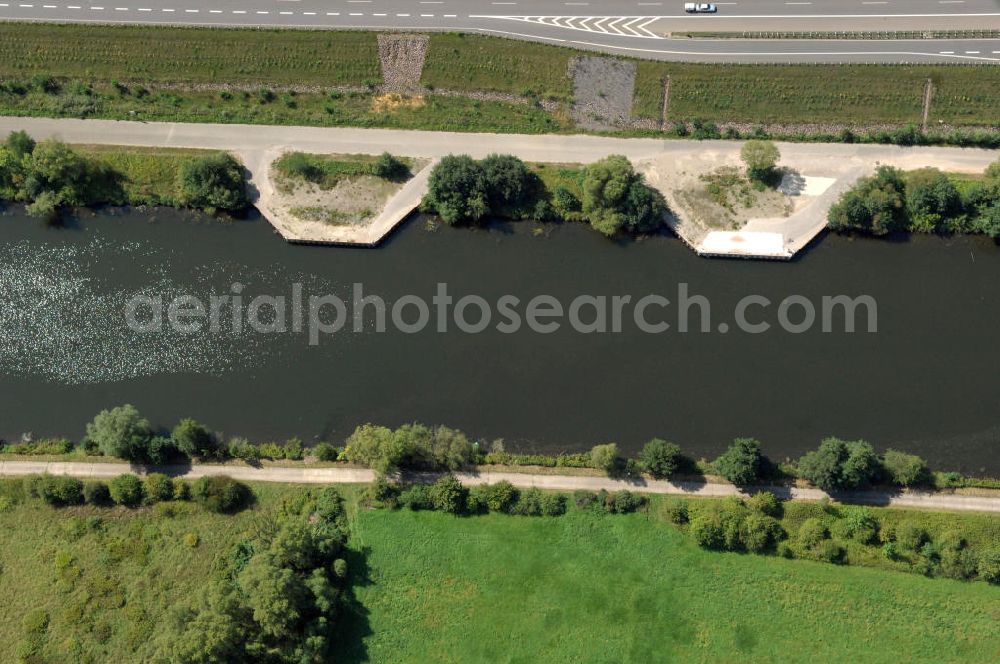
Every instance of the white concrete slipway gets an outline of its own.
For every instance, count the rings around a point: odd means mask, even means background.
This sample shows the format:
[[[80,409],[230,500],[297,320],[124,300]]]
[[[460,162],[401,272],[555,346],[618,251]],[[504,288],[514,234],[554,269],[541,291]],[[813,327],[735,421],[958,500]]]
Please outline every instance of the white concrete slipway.
[[[267,186],[258,174],[267,154],[283,149],[322,154],[378,154],[388,151],[398,155],[434,159],[450,154],[468,154],[479,159],[491,153],[511,154],[528,161],[556,163],[589,163],[615,153],[627,156],[669,200],[671,166],[681,160],[696,158],[705,164],[738,163],[742,142],[620,138],[583,135],[524,135],[282,126],[0,117],[0,135],[22,128],[37,139],[58,137],[69,143],[228,150],[240,156],[258,187]],[[750,220],[741,230],[742,238],[714,237],[704,249],[705,234],[687,236],[682,219],[671,216],[670,223],[682,238],[696,250],[706,254],[745,257],[776,258],[776,237],[748,233],[781,234],[786,259],[803,248],[825,228],[827,210],[840,194],[881,163],[907,169],[931,166],[950,172],[979,173],[1000,156],[998,151],[965,148],[911,147],[854,144],[778,143],[782,166],[798,173],[808,184],[812,177],[834,180],[821,194],[808,186],[800,193],[802,206],[787,218]],[[426,186],[425,173],[420,173],[388,204],[377,222],[349,243],[371,245],[381,240],[418,204]],[[289,238],[295,241],[310,241],[306,238]],[[280,231],[280,221],[271,220]]]

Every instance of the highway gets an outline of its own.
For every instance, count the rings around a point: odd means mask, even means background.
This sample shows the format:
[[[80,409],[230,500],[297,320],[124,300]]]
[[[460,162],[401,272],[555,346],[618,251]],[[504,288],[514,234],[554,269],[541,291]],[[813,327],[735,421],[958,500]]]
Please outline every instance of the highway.
[[[688,15],[683,10],[683,2],[673,0],[141,0],[5,0],[0,3],[0,20],[90,23],[200,25],[216,26],[436,30],[476,32],[655,59],[720,62],[915,62],[1000,63],[1000,39],[899,40],[787,40],[689,39],[673,34],[686,31],[860,31],[1000,29],[1000,0],[741,0],[717,3],[719,10],[716,15]]]

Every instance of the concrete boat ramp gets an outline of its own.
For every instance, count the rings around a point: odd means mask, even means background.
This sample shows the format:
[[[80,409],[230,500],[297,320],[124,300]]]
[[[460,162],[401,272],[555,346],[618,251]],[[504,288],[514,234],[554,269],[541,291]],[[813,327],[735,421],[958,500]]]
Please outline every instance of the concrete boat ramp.
[[[430,170],[437,159],[449,154],[468,154],[478,159],[493,153],[513,154],[526,161],[587,164],[614,153],[627,156],[652,186],[663,192],[672,213],[667,222],[688,245],[702,256],[772,259],[790,259],[824,230],[828,208],[861,177],[882,163],[908,169],[932,166],[944,171],[979,173],[1000,156],[998,151],[964,148],[912,147],[849,144],[777,143],[781,156],[779,165],[795,176],[797,189],[789,193],[795,208],[788,216],[745,220],[741,227],[728,229],[706,227],[691,222],[674,195],[678,180],[722,166],[738,164],[742,142],[620,138],[583,135],[527,135],[193,123],[150,123],[130,121],[0,117],[0,135],[23,129],[37,139],[57,137],[69,143],[226,150],[239,156],[249,171],[254,203],[287,241],[368,246],[376,246],[418,206],[426,191]],[[320,154],[393,154],[430,160],[431,165],[424,168],[396,193],[372,222],[361,226],[325,230],[317,236],[298,234],[269,208],[267,193],[272,190],[269,166],[284,149]]]

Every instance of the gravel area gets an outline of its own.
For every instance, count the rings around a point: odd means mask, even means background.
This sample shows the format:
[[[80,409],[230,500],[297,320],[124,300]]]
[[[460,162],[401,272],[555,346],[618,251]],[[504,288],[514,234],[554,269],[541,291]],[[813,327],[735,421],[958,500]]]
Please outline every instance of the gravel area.
[[[378,49],[384,83],[382,87],[386,91],[407,92],[420,91],[420,81],[428,46],[428,37],[423,35],[397,34],[378,34]]]
[[[578,127],[585,129],[604,130],[629,126],[631,122],[631,112],[636,72],[636,63],[601,57],[584,56],[570,59],[569,70],[573,83],[573,96],[575,101],[572,112],[572,116]]]

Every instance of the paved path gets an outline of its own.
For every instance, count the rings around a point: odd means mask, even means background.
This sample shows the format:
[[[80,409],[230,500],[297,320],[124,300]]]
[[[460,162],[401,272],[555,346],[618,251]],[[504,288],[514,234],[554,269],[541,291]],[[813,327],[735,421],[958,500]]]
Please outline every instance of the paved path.
[[[682,0],[586,0],[580,3],[563,0],[248,0],[92,0],[3,0],[0,4],[0,20],[88,23],[125,23],[262,27],[386,29],[427,31],[438,30],[477,32],[662,60],[687,60],[711,62],[1000,62],[1000,44],[995,40],[886,40],[864,41],[838,40],[691,40],[672,36],[683,31],[855,31],[1000,29],[1000,8],[994,0],[812,0],[804,3],[781,0],[742,0],[718,3],[717,15],[685,15]]]
[[[533,487],[563,491],[586,490],[594,491],[627,489],[644,493],[715,497],[746,494],[733,485],[712,483],[672,482],[661,480],[626,481],[600,477],[497,472],[484,468],[477,473],[456,473],[463,484],[470,486],[506,481],[523,488]],[[351,468],[263,467],[204,465],[168,466],[150,468],[149,472],[156,471],[188,479],[218,475],[225,475],[245,481],[315,484],[336,484],[369,483],[376,478],[372,470]],[[1000,512],[1000,497],[989,497],[916,492],[898,492],[852,491],[831,496],[841,502],[907,508],[987,512]],[[113,463],[0,461],[0,476],[20,476],[43,473],[105,479],[131,472],[142,474],[146,471],[142,467]],[[783,499],[816,501],[831,495],[819,490],[764,486],[756,489],[771,491]],[[407,478],[428,481],[438,476],[433,474],[410,474]]]

